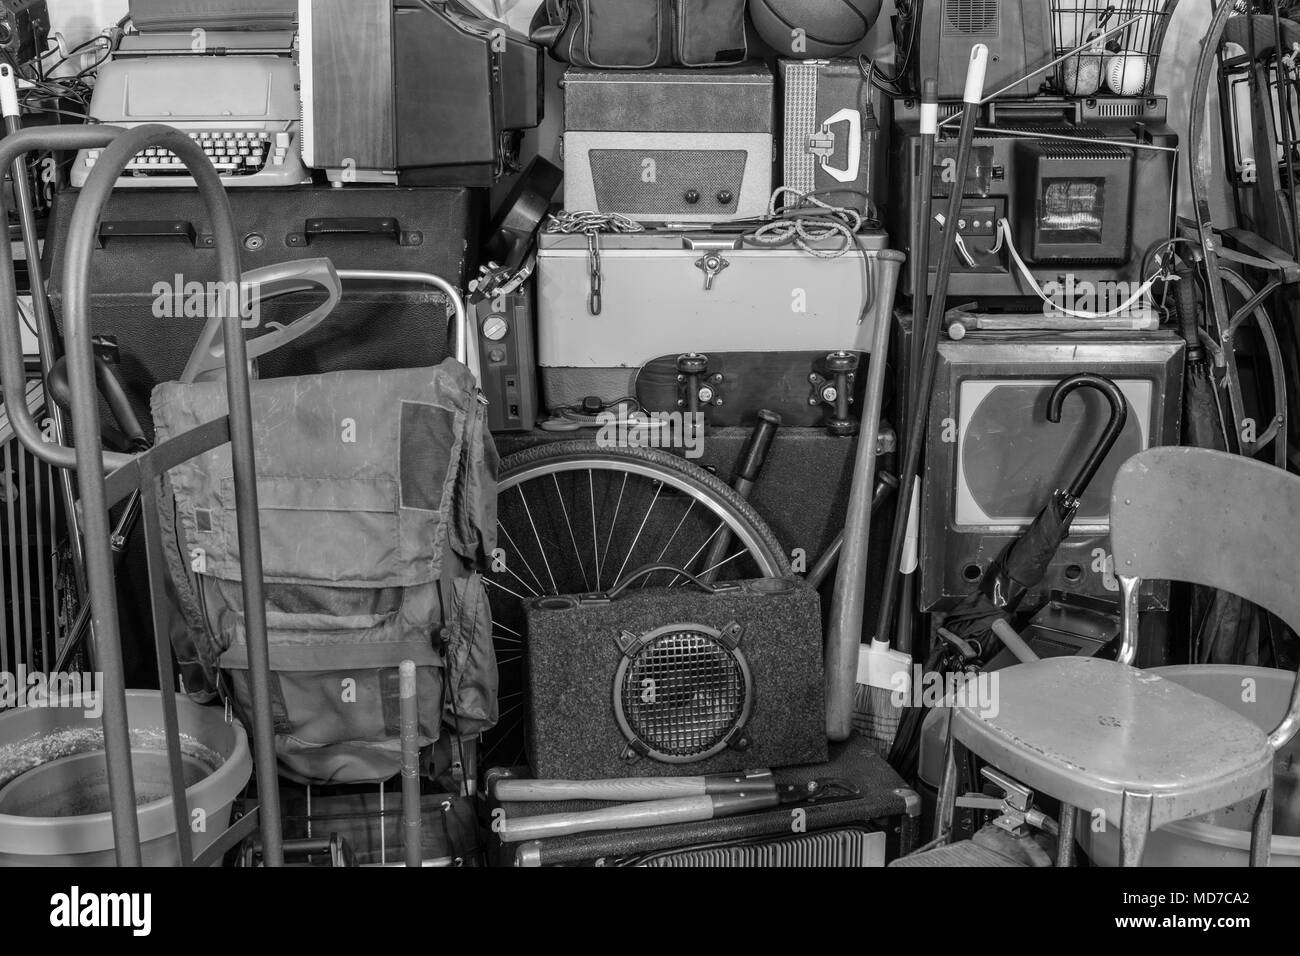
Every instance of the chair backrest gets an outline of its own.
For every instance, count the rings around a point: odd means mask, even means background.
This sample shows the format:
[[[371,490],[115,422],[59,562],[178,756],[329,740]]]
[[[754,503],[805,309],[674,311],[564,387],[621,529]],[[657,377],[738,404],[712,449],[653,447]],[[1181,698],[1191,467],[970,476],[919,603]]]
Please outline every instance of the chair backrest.
[[[1276,467],[1241,456],[1205,449],[1165,446],[1147,450],[1128,459],[1119,470],[1112,487],[1110,526],[1116,574],[1123,580],[1149,578],[1190,582],[1229,591],[1270,611],[1300,633],[1300,478]],[[1300,725],[1300,678],[1293,689],[1290,712],[1270,737],[1271,743],[1283,731],[1288,739]]]

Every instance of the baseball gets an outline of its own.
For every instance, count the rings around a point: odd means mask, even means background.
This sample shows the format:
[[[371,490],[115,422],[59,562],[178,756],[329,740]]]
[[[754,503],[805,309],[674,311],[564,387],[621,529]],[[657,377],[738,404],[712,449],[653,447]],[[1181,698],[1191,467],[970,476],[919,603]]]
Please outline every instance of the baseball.
[[[1089,96],[1096,93],[1101,86],[1102,60],[1101,55],[1079,55],[1066,61],[1063,67],[1062,83],[1065,94],[1073,96]]]
[[[1121,51],[1107,58],[1104,68],[1107,85],[1114,94],[1130,96],[1140,94],[1145,87],[1148,74],[1147,59],[1143,54],[1132,51]]]

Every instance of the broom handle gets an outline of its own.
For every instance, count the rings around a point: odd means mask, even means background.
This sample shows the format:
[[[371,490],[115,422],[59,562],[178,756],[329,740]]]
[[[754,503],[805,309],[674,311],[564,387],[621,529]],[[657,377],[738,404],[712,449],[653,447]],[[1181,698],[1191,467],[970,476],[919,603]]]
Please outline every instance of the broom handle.
[[[982,43],[972,48],[968,69],[953,181],[936,264],[936,288],[929,300],[921,356],[921,363],[909,410],[911,416],[904,448],[904,465],[899,475],[898,499],[875,635],[878,640],[889,640],[898,590],[898,583],[915,479],[927,425],[929,403],[937,361],[937,344],[944,314],[970,154],[983,86],[988,50]],[[924,235],[928,236],[928,222]]]
[[[714,796],[699,796],[641,802],[590,811],[568,812],[502,820],[496,832],[503,843],[509,843],[602,830],[631,829],[709,820],[779,805],[780,799],[774,788],[751,794],[726,794]]]
[[[760,788],[770,789],[774,786],[771,771],[763,770],[732,774],[718,774],[706,776],[654,777],[590,780],[500,779],[493,785],[493,795],[500,802],[557,801],[570,800],[646,801],[727,793],[751,792]]]
[[[824,650],[827,735],[833,742],[847,739],[852,734],[857,670],[865,598],[869,540],[871,528],[878,443],[891,322],[891,316],[883,315],[877,318],[869,361],[865,401],[857,443],[855,462]]]

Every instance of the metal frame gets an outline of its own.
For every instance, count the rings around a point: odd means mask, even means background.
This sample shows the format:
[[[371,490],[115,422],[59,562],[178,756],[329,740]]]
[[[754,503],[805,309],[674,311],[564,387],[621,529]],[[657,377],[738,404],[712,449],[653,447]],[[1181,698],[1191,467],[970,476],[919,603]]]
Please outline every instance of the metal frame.
[[[109,539],[109,506],[138,490],[143,498],[151,595],[177,839],[182,863],[211,863],[259,824],[266,866],[282,866],[283,860],[256,488],[248,366],[236,290],[240,283],[239,246],[228,201],[217,173],[191,138],[170,127],[152,124],[127,131],[107,125],[34,129],[13,133],[0,142],[0,168],[7,168],[32,150],[106,149],[80,196],[70,224],[64,274],[66,294],[65,337],[71,392],[75,448],[45,442],[24,403],[8,404],[14,434],[37,457],[58,468],[76,471],[82,506],[86,580],[95,647],[104,678],[103,726],[117,864],[138,867],[141,856],[113,567]],[[222,302],[229,414],[134,458],[102,451],[89,321],[89,267],[101,211],[126,164],[142,149],[160,146],[172,150],[193,174],[211,218],[223,286],[229,293]],[[254,752],[260,799],[272,812],[246,814],[197,858],[193,858],[182,768],[171,653],[161,618],[164,571],[157,534],[157,481],[170,467],[227,442],[231,444],[251,685]],[[23,373],[12,257],[8,244],[0,245],[0,377],[7,395],[23,395]]]

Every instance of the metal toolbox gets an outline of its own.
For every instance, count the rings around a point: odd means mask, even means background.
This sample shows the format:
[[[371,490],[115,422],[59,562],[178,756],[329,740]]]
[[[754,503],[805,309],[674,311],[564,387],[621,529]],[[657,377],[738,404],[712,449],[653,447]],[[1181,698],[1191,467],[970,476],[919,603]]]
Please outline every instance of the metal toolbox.
[[[544,403],[550,409],[572,405],[591,395],[608,402],[634,393],[638,370],[655,359],[690,352],[792,352],[869,351],[876,322],[889,320],[902,254],[889,249],[884,232],[864,232],[857,236],[858,249],[827,259],[792,246],[758,249],[739,234],[688,230],[665,230],[600,236],[595,244],[584,235],[542,233],[538,257],[538,352]]]

